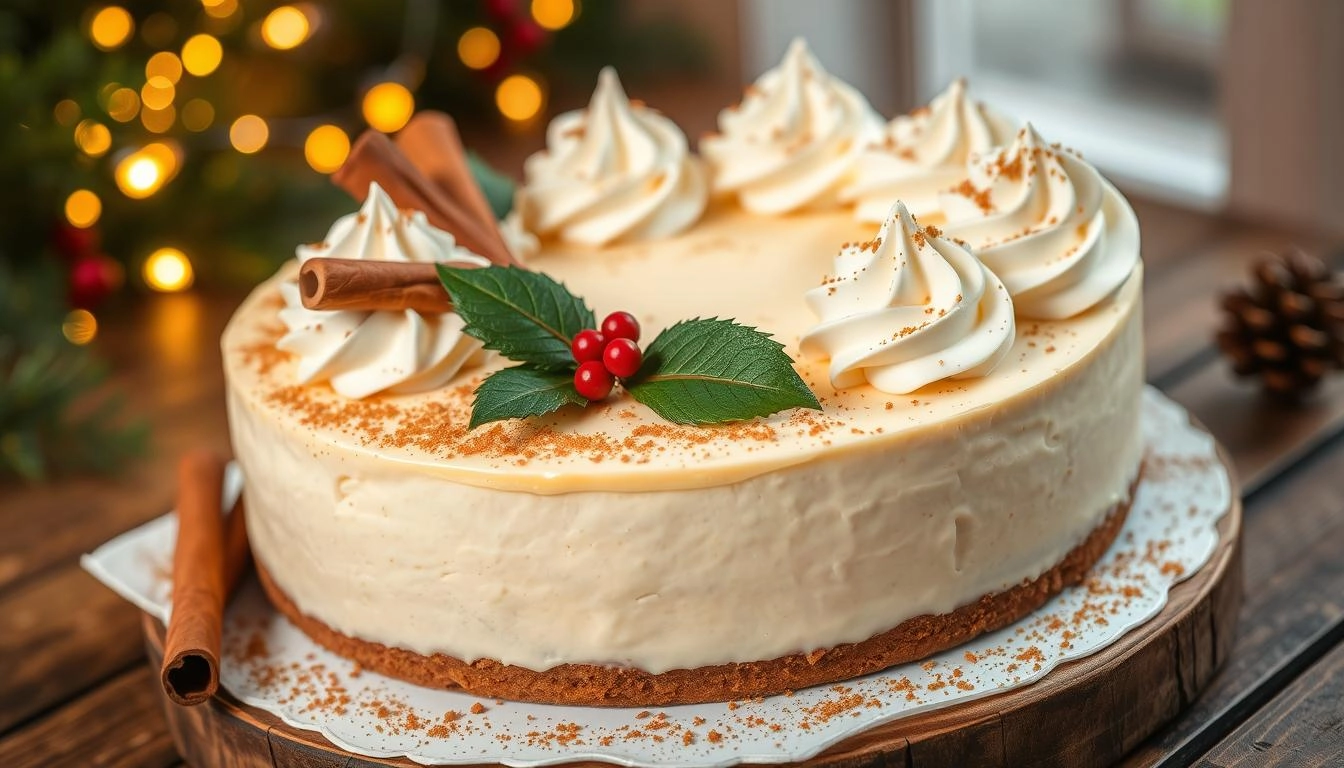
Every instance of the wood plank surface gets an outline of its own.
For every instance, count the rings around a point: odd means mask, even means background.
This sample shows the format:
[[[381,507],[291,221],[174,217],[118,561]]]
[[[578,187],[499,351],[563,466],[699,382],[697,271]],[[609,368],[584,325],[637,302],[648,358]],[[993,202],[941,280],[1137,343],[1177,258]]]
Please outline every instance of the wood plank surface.
[[[56,766],[98,766],[102,768],[166,768],[180,762],[164,720],[157,690],[158,678],[146,665],[137,665],[134,669],[111,679],[108,683],[12,733],[0,741],[0,766],[7,768],[52,768]]]
[[[1252,716],[1196,764],[1209,768],[1288,766],[1338,766],[1344,762],[1344,645],[1336,645],[1329,654],[1305,671],[1287,688]]]

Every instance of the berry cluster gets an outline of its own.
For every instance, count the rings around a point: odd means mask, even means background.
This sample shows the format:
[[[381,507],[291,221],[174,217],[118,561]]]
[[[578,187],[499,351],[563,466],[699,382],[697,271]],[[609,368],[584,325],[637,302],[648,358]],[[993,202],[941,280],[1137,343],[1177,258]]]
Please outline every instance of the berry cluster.
[[[624,379],[635,375],[644,360],[638,344],[640,328],[637,320],[628,312],[621,311],[609,314],[601,323],[601,330],[586,329],[575,335],[571,342],[571,351],[578,365],[574,375],[574,387],[578,394],[591,401],[601,400],[609,395],[617,378]]]

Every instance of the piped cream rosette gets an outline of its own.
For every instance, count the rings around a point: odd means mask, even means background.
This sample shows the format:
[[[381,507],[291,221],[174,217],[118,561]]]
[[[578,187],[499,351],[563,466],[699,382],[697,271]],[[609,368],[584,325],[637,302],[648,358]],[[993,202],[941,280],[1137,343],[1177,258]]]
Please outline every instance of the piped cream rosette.
[[[439,389],[465,366],[477,363],[482,356],[481,343],[463,332],[463,320],[453,312],[424,316],[412,310],[367,312],[346,310],[330,311],[310,310],[303,307],[297,282],[289,281],[280,285],[285,307],[278,313],[287,330],[276,346],[299,355],[298,384],[328,381],[339,394],[356,399],[382,392],[399,394]],[[337,219],[322,244],[298,247],[297,256],[301,262],[315,256],[409,262],[438,262],[459,265],[486,266],[487,260],[458,246],[452,235],[429,224],[423,213],[401,211],[375,182],[359,212]]]
[[[1002,360],[1014,342],[1015,331],[1013,304],[1002,282],[963,246],[941,236],[935,228],[921,228],[902,202],[895,203],[873,241],[843,246],[835,261],[835,275],[807,293],[805,299],[820,321],[800,339],[803,355],[829,358],[831,384],[839,390],[867,383],[885,392],[904,395],[941,379],[985,376]]]

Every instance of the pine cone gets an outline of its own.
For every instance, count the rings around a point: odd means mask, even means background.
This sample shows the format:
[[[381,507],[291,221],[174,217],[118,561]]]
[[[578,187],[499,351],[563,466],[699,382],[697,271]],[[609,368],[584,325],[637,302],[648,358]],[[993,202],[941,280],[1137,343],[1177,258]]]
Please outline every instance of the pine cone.
[[[1295,249],[1280,257],[1268,255],[1253,265],[1254,282],[1249,289],[1239,287],[1225,294],[1221,303],[1226,315],[1224,326],[1217,336],[1217,342],[1239,376],[1258,376],[1266,393],[1286,399],[1297,399],[1312,391],[1331,370],[1344,368],[1344,283],[1319,259]]]

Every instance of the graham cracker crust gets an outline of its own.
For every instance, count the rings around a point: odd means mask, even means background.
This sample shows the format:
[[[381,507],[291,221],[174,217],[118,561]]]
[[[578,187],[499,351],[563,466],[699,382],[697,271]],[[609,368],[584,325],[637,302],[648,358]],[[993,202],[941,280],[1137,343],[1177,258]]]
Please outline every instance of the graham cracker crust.
[[[1067,586],[1081,583],[1094,563],[1107,551],[1123,526],[1143,467],[1130,488],[1129,498],[1112,508],[1102,522],[1055,566],[1037,578],[944,614],[917,616],[864,641],[761,661],[733,663],[653,674],[635,668],[566,663],[541,672],[484,658],[470,663],[438,652],[430,656],[348,636],[301,612],[291,599],[275,584],[260,561],[256,565],[261,584],[275,608],[319,644],[369,670],[427,687],[461,689],[482,697],[542,703],[585,706],[640,707],[747,699],[841,681],[920,659],[961,644],[981,634],[1007,626],[1035,610]]]

